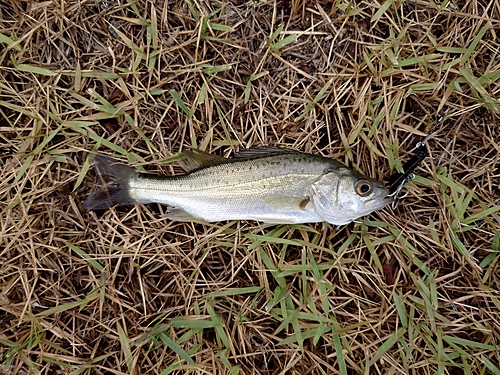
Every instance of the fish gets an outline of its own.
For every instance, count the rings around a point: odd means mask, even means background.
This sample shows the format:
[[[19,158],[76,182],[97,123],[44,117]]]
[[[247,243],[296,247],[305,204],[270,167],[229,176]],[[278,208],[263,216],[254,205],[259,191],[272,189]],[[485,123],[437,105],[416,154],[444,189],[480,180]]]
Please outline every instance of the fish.
[[[393,199],[389,194],[388,188],[381,183],[358,172],[333,159],[289,149],[274,147],[255,147],[240,151],[232,158],[224,158],[195,149],[181,152],[179,163],[186,173],[169,176],[142,173],[107,156],[99,155],[94,156],[95,174],[105,183],[102,187],[89,195],[82,206],[89,210],[106,209],[115,206],[155,203],[169,205],[169,212],[161,216],[173,220],[211,222],[235,220],[253,220],[271,224],[291,224],[325,222],[336,225],[345,225],[360,217],[365,216],[388,205]]]

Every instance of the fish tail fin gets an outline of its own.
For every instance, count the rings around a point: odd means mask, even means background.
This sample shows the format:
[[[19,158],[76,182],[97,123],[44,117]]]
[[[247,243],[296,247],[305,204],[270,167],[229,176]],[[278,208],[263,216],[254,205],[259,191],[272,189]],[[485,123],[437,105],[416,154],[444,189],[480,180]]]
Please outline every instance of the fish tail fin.
[[[89,195],[83,204],[84,208],[90,210],[106,209],[118,205],[132,205],[138,203],[129,195],[128,181],[139,173],[132,168],[118,162],[114,159],[103,155],[96,155],[94,159],[94,170],[98,180],[101,182],[102,186],[97,190]]]

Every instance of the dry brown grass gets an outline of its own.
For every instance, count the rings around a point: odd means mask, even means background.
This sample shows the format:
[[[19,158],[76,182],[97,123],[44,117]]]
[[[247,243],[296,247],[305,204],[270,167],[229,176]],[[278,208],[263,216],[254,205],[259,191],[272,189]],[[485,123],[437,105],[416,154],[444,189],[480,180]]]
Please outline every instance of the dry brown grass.
[[[337,1],[301,2],[293,0],[248,2],[184,1],[129,2],[4,0],[0,4],[0,193],[0,371],[13,374],[138,374],[173,373],[219,374],[500,374],[499,151],[500,4],[496,1],[405,2]],[[447,118],[428,144],[430,156],[417,171],[419,178],[408,186],[410,193],[396,210],[386,209],[362,223],[337,228],[327,225],[265,227],[254,222],[220,223],[208,226],[159,220],[163,207],[152,205],[88,212],[81,206],[93,183],[83,178],[89,169],[88,151],[97,150],[166,174],[175,171],[161,162],[184,148],[198,147],[227,157],[237,148],[264,144],[284,146],[337,158],[383,181],[446,110]]]

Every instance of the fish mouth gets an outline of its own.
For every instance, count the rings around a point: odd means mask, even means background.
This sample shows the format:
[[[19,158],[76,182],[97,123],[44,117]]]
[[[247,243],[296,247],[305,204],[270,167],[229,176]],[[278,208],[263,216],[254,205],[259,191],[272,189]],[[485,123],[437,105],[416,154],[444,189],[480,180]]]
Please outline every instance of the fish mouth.
[[[376,201],[378,203],[372,202],[372,204],[367,206],[365,210],[362,212],[358,212],[359,215],[362,216],[368,215],[385,207],[392,203],[394,199],[391,196],[387,195],[385,197],[380,200]]]
[[[388,194],[380,201],[380,202],[374,205],[373,210],[378,210],[383,208],[387,206],[393,202],[395,197]]]
[[[395,198],[394,195],[389,194],[385,196],[383,200],[382,199],[381,207],[384,207],[390,204],[394,201]]]

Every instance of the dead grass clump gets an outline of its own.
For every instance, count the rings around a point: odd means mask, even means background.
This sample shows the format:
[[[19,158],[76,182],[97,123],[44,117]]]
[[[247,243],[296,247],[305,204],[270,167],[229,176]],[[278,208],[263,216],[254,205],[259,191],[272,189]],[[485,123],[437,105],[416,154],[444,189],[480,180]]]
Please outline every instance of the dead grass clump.
[[[15,374],[229,373],[234,374],[411,374],[500,373],[499,180],[500,9],[496,2],[384,2],[214,1],[124,2],[72,1],[46,2],[6,0],[0,3],[0,192],[0,371]],[[152,205],[88,212],[81,205],[91,188],[88,151],[103,152],[157,173],[176,173],[179,169],[163,162],[183,149],[195,147],[225,156],[240,148],[261,145],[285,146],[336,158],[385,182],[434,124],[439,114],[446,118],[427,144],[430,155],[417,171],[417,179],[408,185],[409,195],[393,210],[388,208],[358,223],[338,228],[325,225],[264,226],[254,222],[227,222],[209,226],[158,219],[165,207]]]

